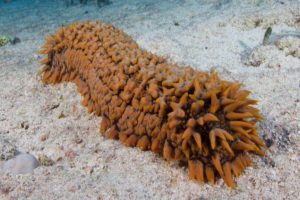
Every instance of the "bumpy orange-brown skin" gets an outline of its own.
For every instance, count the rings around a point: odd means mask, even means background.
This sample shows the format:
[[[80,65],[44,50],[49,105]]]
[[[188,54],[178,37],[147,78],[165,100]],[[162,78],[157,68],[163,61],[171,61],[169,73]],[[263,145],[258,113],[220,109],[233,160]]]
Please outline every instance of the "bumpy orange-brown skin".
[[[220,80],[216,73],[206,73],[195,70],[189,67],[183,68],[169,63],[163,58],[141,49],[131,37],[115,27],[99,22],[81,22],[62,27],[53,35],[49,37],[40,52],[48,56],[43,60],[42,81],[47,84],[52,84],[62,82],[74,82],[84,98],[82,104],[88,107],[88,111],[102,117],[100,131],[108,138],[118,139],[127,146],[132,147],[136,146],[143,150],[150,150],[161,155],[167,160],[177,160],[188,166],[189,178],[202,182],[214,183],[218,177],[222,177],[227,185],[234,188],[235,184],[231,175],[239,176],[252,162],[248,154],[249,152],[263,155],[261,148],[265,146],[258,134],[255,125],[261,118],[258,110],[250,105],[257,102],[248,98],[249,91],[240,89],[241,84]]]

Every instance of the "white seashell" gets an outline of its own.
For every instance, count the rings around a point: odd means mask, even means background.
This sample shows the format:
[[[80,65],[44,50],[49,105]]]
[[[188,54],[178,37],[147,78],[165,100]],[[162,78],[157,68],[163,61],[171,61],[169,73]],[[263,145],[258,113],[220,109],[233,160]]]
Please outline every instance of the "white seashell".
[[[21,154],[5,162],[1,165],[0,166],[0,172],[6,173],[17,174],[21,174],[32,173],[35,168],[39,166],[39,162],[38,161],[33,155],[29,154]]]

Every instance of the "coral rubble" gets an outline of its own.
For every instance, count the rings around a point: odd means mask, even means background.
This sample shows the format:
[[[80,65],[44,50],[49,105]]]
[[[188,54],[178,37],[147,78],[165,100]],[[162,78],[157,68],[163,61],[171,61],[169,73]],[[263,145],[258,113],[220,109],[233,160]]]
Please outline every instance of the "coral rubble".
[[[43,61],[42,80],[45,84],[52,84],[69,81],[75,83],[83,98],[82,105],[87,106],[88,111],[102,117],[100,132],[108,138],[120,140],[124,145],[152,151],[161,155],[168,161],[176,160],[188,167],[189,178],[197,181],[214,183],[220,176],[228,186],[235,188],[234,176],[240,176],[246,167],[253,163],[248,153],[263,155],[264,141],[260,138],[255,125],[262,118],[258,109],[251,106],[257,101],[248,98],[250,92],[240,88],[242,84],[221,80],[215,72],[209,73],[201,72],[188,67],[183,68],[175,64],[170,64],[163,58],[141,49],[133,39],[122,31],[112,26],[99,22],[83,22],[72,24],[66,27],[61,27],[54,35],[47,37],[46,42],[40,53],[47,55]]]

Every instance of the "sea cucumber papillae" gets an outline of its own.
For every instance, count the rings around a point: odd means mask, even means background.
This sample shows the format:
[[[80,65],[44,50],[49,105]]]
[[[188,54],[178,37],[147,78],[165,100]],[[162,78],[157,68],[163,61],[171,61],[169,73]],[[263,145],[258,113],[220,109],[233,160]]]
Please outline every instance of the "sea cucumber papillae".
[[[240,88],[242,84],[221,80],[215,72],[209,73],[200,72],[189,67],[182,68],[175,64],[170,64],[163,58],[141,49],[133,39],[122,31],[112,26],[99,22],[84,22],[72,24],[66,27],[61,27],[54,35],[47,37],[46,43],[40,52],[48,56],[43,60],[42,81],[47,84],[53,84],[63,82],[72,82],[76,84],[80,93],[84,98],[82,104],[88,107],[88,111],[103,117],[99,128],[105,137],[119,140],[127,146],[140,148],[142,150],[150,150],[162,156],[167,160],[176,160],[188,167],[189,178],[197,181],[214,183],[220,176],[228,186],[235,188],[233,176],[239,176],[252,163],[249,153],[263,155],[262,147],[266,146],[260,137],[254,125],[262,118],[258,110],[252,106],[257,101],[247,98],[250,92]]]

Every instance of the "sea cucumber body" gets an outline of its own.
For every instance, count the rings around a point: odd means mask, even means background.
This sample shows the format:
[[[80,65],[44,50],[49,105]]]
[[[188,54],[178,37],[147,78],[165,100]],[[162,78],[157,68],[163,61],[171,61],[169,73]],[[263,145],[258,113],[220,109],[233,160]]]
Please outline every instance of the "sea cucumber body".
[[[131,37],[115,27],[99,22],[84,22],[62,27],[53,35],[48,37],[46,43],[40,52],[48,56],[43,60],[42,81],[47,84],[72,81],[77,85],[79,91],[84,98],[82,104],[88,107],[88,111],[102,117],[100,130],[106,137],[119,140],[127,146],[136,146],[143,150],[150,150],[161,155],[167,160],[177,160],[188,166],[189,178],[202,182],[209,182],[214,183],[217,177],[222,177],[228,186],[236,187],[231,175],[239,176],[251,162],[248,152],[262,155],[264,143],[260,138],[254,124],[261,119],[259,111],[250,105],[257,102],[248,98],[249,91],[240,89],[241,84],[221,80],[215,72],[211,73],[200,72],[189,67],[182,68],[175,64],[170,64],[163,58],[141,49]]]

